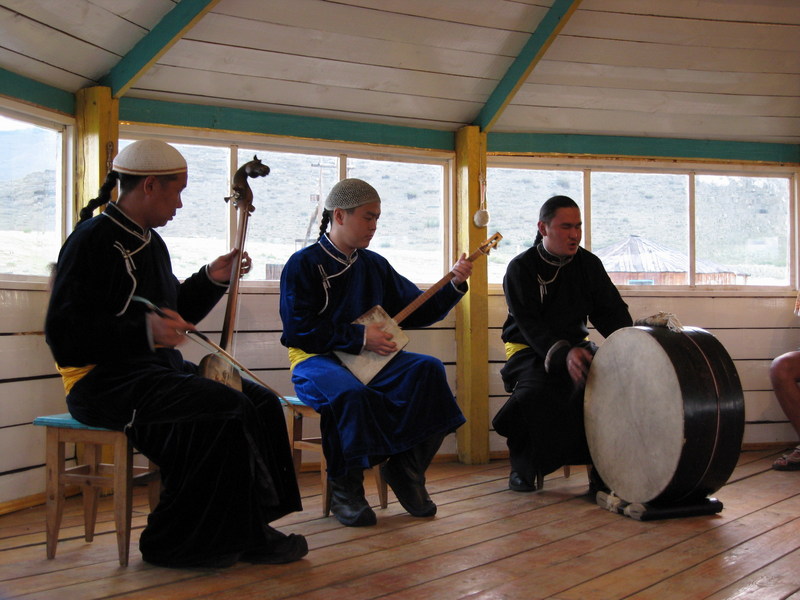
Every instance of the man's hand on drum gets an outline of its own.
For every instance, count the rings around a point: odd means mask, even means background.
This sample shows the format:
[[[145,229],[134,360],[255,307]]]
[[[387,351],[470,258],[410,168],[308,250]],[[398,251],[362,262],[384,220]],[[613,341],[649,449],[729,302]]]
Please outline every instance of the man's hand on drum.
[[[571,378],[576,385],[584,385],[593,356],[589,350],[581,347],[573,347],[568,353],[566,358],[567,370]]]

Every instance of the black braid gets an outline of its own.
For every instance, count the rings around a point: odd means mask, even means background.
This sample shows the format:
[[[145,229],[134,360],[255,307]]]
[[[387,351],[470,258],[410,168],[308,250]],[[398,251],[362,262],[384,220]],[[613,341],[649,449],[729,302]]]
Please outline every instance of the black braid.
[[[107,174],[106,178],[99,191],[97,198],[90,200],[84,208],[80,210],[78,223],[81,223],[91,218],[95,209],[106,204],[110,201],[112,192],[116,186],[118,177],[118,173],[112,170]]]
[[[323,209],[320,227],[318,240],[322,238],[325,233],[327,229],[328,224],[330,221],[331,216],[331,212],[327,209]]]
[[[558,209],[563,208],[579,208],[576,202],[570,197],[562,195],[558,195],[550,198],[544,203],[540,209],[539,216],[539,221],[549,224],[555,216]],[[533,245],[535,247],[542,241],[543,237],[537,227],[537,233]]]

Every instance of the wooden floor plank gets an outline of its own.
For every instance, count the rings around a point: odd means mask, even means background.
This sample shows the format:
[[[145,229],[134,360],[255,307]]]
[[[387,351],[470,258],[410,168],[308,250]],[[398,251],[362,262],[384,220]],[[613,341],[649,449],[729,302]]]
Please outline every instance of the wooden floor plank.
[[[0,517],[0,598],[35,600],[94,600],[98,598],[187,600],[201,597],[210,600],[259,598],[309,600],[352,599],[519,599],[707,598],[714,600],[737,598],[778,599],[800,595],[800,473],[781,473],[769,469],[778,451],[743,452],[730,481],[716,495],[726,506],[719,515],[642,523],[601,509],[586,498],[587,479],[584,469],[576,466],[567,480],[558,472],[547,478],[544,492],[521,494],[507,490],[508,461],[494,461],[486,465],[435,463],[429,471],[428,486],[439,508],[436,518],[416,519],[405,513],[391,493],[388,509],[377,509],[378,526],[345,529],[332,518],[322,518],[319,473],[308,472],[300,475],[304,509],[275,523],[281,530],[306,534],[312,551],[306,559],[288,565],[266,566],[240,564],[225,570],[181,570],[157,568],[143,562],[136,546],[147,515],[146,496],[137,489],[130,566],[118,566],[111,498],[101,498],[95,542],[84,542],[80,498],[68,499],[55,560],[45,559],[44,509],[40,506]],[[369,500],[377,507],[376,491],[370,473],[364,479]]]
[[[768,565],[731,584],[712,595],[707,597],[707,600],[723,600],[751,598],[761,600],[782,600],[800,592],[800,550],[793,551],[772,562]]]

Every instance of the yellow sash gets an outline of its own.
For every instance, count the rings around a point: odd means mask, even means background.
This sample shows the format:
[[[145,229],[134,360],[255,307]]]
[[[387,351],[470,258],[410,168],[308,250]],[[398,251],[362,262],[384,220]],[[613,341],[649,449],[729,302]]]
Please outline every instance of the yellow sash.
[[[505,345],[506,358],[509,359],[516,353],[521,350],[529,347],[528,345],[520,343],[506,342]]]
[[[62,383],[66,394],[68,395],[72,387],[81,379],[93,369],[97,365],[88,365],[81,367],[62,367],[56,363],[56,367],[62,378]]]
[[[293,370],[296,365],[305,360],[312,357],[318,354],[307,353],[299,348],[293,347],[288,347],[288,354],[290,362],[290,371]]]

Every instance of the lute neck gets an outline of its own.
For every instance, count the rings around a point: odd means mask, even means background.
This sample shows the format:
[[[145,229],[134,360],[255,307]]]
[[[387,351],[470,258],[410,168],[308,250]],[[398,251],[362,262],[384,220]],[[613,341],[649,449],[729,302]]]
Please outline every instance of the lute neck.
[[[392,318],[398,325],[431,297],[440,290],[456,276],[451,270],[446,275],[416,298],[402,310]],[[480,256],[485,253],[482,247],[477,250],[467,257],[468,261],[472,262]]]

